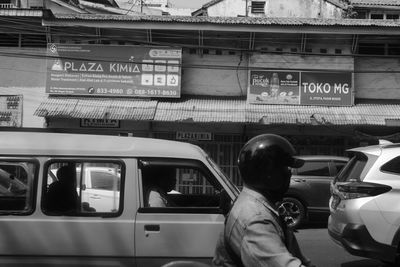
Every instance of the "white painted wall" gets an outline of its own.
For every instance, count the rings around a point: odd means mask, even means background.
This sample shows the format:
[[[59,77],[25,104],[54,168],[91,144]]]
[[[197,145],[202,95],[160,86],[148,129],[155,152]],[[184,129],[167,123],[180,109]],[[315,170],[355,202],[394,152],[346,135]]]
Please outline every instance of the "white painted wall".
[[[266,0],[265,10],[265,14],[251,14],[251,0],[248,0],[248,17],[287,17],[320,18],[341,18],[342,9],[330,3],[323,0]],[[225,0],[208,7],[208,16],[244,16],[246,13],[246,0]]]

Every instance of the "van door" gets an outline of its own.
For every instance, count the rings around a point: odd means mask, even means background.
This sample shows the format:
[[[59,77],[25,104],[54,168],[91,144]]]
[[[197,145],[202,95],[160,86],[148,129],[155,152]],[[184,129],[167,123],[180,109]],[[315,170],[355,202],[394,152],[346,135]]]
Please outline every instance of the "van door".
[[[204,164],[198,161],[192,160],[158,159],[141,159],[141,207],[138,211],[136,217],[135,237],[136,259],[138,266],[159,266],[167,262],[178,259],[188,259],[206,262],[210,263],[219,235],[223,228],[224,216],[220,207],[220,195],[223,190],[222,186]],[[168,180],[172,174],[175,183],[173,187],[168,188],[169,192],[163,192],[163,181]]]

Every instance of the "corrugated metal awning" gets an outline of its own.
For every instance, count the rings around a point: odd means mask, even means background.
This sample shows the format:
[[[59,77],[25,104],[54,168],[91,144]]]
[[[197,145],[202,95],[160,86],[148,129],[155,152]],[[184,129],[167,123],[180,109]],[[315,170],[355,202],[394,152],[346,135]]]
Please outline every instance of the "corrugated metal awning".
[[[400,120],[400,104],[359,104],[349,107],[339,107],[313,106],[248,104],[244,98],[224,97],[184,97],[178,99],[149,100],[145,99],[115,98],[92,98],[50,97],[37,108],[35,115],[43,117],[110,119],[146,121],[177,122],[212,123],[236,123],[316,125],[320,124],[333,125],[358,125],[385,126],[387,120]]]
[[[34,115],[42,117],[78,118],[106,119],[129,120],[152,120],[154,117],[157,101],[147,99],[143,100],[120,98],[95,98],[55,97],[49,97],[47,100],[40,104],[34,114]]]
[[[359,104],[349,107],[306,106],[276,105],[249,105],[248,103],[246,111],[246,121],[250,123],[255,123],[259,122],[265,124],[322,124],[345,125],[385,125],[385,119],[400,119],[400,105],[396,104]]]
[[[243,99],[227,98],[208,98],[204,97],[202,98],[183,98],[176,101],[159,101],[154,119],[154,121],[175,121],[198,122],[226,122],[245,123],[245,109],[246,103]]]

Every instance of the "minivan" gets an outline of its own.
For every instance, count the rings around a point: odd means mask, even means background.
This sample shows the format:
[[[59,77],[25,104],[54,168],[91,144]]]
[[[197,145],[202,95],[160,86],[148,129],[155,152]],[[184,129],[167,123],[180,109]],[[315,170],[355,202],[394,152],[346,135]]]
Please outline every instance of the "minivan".
[[[0,135],[0,177],[1,181],[0,200],[0,266],[44,265],[91,266],[107,265],[128,266],[159,266],[173,260],[186,259],[210,263],[218,236],[223,228],[224,214],[239,192],[212,159],[199,147],[188,143],[146,138],[42,132],[2,131]],[[161,166],[172,168],[176,176],[176,187],[167,194],[176,205],[165,207],[149,207],[145,202],[146,171]]]

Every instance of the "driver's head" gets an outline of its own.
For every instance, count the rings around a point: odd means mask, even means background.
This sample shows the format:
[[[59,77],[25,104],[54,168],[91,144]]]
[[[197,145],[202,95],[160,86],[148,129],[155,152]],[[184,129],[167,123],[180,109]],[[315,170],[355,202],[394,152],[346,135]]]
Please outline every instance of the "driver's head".
[[[295,150],[291,144],[284,138],[280,136],[272,134],[265,134],[254,137],[244,145],[239,154],[238,163],[239,170],[244,183],[273,198],[281,198],[288,188],[290,183],[291,172],[288,167],[292,167],[296,168],[300,167],[304,164],[303,160],[295,158]]]

